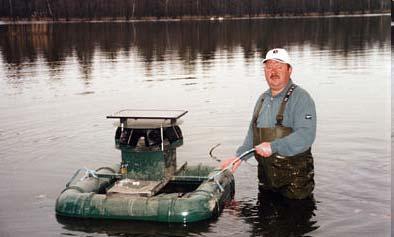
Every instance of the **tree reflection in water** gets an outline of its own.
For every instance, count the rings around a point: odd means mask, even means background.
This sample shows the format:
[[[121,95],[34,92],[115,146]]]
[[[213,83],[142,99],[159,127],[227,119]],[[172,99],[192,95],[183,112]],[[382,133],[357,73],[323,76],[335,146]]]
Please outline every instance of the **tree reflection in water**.
[[[256,55],[261,58],[269,48],[281,46],[286,47],[308,45],[315,48],[327,49],[332,53],[346,56],[349,52],[371,47],[375,44],[383,44],[389,39],[388,26],[391,18],[383,16],[371,17],[283,19],[259,19],[217,22],[203,21],[128,22],[124,23],[109,22],[97,23],[18,24],[0,26],[0,52],[4,62],[8,64],[9,75],[18,75],[22,67],[28,67],[42,59],[54,71],[64,70],[67,66],[67,62],[74,58],[78,62],[83,75],[82,79],[87,80],[91,79],[91,68],[96,60],[104,60],[108,63],[116,63],[119,58],[133,58],[137,55],[137,60],[143,62],[147,74],[152,70],[152,63],[159,61],[165,62],[170,59],[180,59],[192,75],[198,64],[209,65],[219,51],[226,51],[231,55],[241,48],[244,60],[255,60]]]

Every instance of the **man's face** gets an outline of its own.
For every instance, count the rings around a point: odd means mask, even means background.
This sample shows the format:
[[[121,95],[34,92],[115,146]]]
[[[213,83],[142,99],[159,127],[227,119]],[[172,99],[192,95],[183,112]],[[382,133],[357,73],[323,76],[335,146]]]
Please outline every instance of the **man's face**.
[[[288,64],[272,60],[269,60],[264,63],[264,67],[265,77],[268,84],[272,91],[279,91],[286,87],[291,75],[292,69]]]

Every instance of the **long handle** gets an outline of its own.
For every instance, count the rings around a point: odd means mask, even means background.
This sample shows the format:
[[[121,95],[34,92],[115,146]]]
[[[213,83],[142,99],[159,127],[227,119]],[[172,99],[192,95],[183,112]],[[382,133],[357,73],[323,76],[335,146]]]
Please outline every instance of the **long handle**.
[[[248,150],[243,153],[238,157],[240,161],[241,160],[245,160],[243,158],[252,153],[255,152],[256,149],[255,148],[251,148],[253,149]]]
[[[248,150],[241,154],[238,158],[233,161],[227,166],[222,170],[225,170],[231,168],[236,162],[246,160],[243,158],[248,157],[246,156],[254,152],[255,152],[255,148],[251,148],[253,149]]]
[[[233,161],[223,169],[217,173],[213,175],[210,178],[209,176],[209,180],[211,180],[223,173],[224,171],[232,167],[235,163],[239,161],[243,161],[246,156],[254,152],[255,150],[255,148],[251,148],[253,149],[248,150],[241,154],[238,158]]]

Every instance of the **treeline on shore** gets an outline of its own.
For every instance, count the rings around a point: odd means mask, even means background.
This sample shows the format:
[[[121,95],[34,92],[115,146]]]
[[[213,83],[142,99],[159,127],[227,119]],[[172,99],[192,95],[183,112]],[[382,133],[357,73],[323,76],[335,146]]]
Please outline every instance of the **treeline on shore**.
[[[389,12],[391,8],[391,3],[387,0],[0,0],[0,17],[13,20],[28,19],[34,20],[45,19],[62,20],[85,19],[89,20],[112,19],[121,19],[128,20],[135,19],[154,18],[158,19],[165,18],[235,17],[245,17],[297,15],[297,16],[308,15],[349,14],[378,13]]]

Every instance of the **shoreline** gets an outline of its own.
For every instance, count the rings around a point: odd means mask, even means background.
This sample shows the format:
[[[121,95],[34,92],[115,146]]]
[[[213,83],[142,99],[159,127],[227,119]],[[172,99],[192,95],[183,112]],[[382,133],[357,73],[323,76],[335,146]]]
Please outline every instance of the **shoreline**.
[[[145,17],[138,19],[131,19],[117,18],[109,17],[97,19],[76,18],[68,19],[55,19],[49,18],[23,19],[11,20],[8,18],[0,17],[0,25],[21,24],[39,24],[62,23],[105,23],[109,22],[118,23],[124,23],[131,22],[129,23],[146,22],[167,22],[190,21],[217,21],[240,20],[247,20],[270,19],[291,19],[324,18],[333,18],[356,17],[366,17],[387,16],[391,16],[391,12],[371,13],[362,13],[358,12],[353,14],[345,13],[338,13],[340,14],[330,13],[322,14],[316,13],[312,13],[300,15],[274,15],[246,16],[239,17],[233,16],[186,16],[174,18]]]

